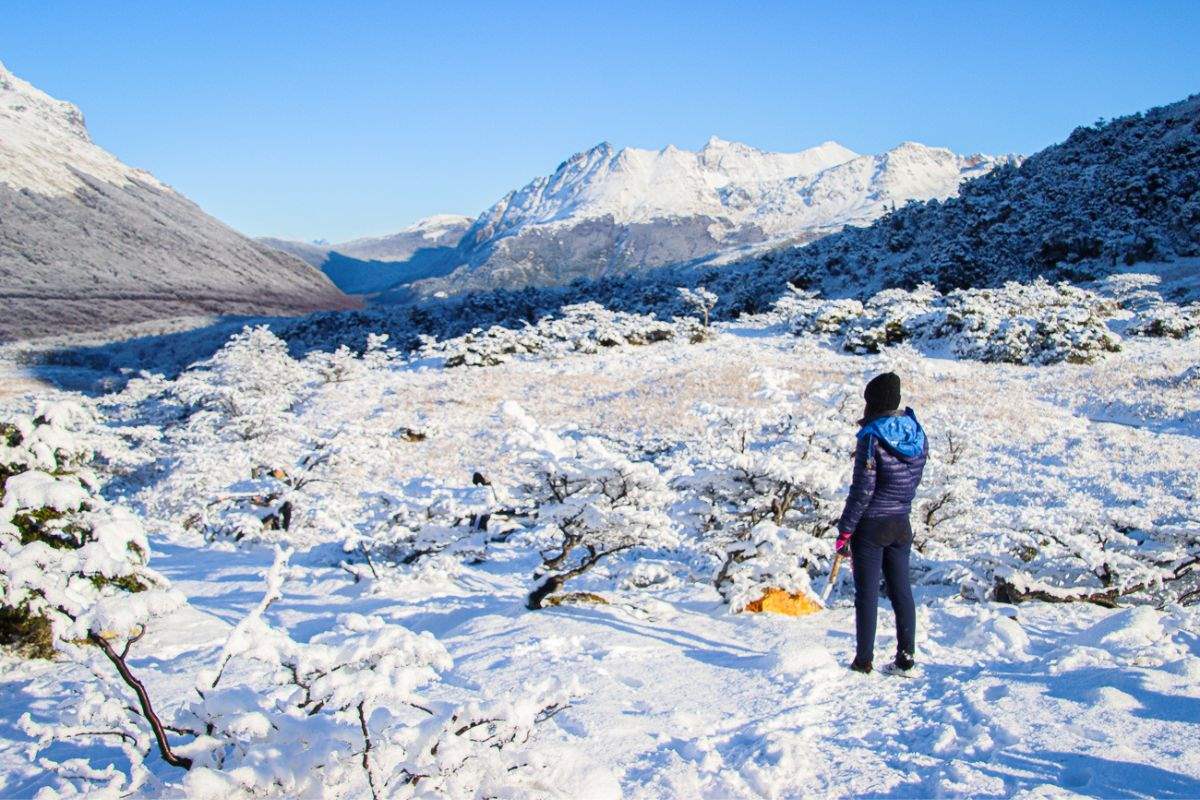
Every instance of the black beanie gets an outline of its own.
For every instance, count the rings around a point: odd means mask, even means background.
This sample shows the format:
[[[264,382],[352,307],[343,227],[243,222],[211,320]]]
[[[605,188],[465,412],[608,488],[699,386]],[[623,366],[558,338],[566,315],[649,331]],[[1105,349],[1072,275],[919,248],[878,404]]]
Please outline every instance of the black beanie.
[[[898,409],[901,401],[901,382],[899,376],[892,372],[888,372],[878,375],[869,381],[864,392],[866,407],[864,418],[869,418]]]

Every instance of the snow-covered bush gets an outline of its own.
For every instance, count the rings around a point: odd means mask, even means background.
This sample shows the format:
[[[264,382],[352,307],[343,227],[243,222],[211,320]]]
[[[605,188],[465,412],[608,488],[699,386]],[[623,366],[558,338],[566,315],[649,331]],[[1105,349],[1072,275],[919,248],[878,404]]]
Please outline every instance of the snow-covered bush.
[[[946,296],[944,314],[936,329],[936,336],[951,337],[955,354],[963,357],[992,362],[996,361],[1020,364],[1087,363],[1108,352],[1116,352],[1120,346],[1120,337],[1109,328],[1107,322],[1117,311],[1115,302],[1091,291],[1065,283],[1053,285],[1041,278],[1030,284],[1007,283],[1002,289],[972,289],[955,291]]]
[[[792,331],[795,335],[816,334],[835,334],[840,332],[853,320],[860,318],[864,313],[864,305],[859,301],[851,298],[824,300],[817,292],[799,289],[789,285],[789,292],[776,303],[774,310],[790,323]]]
[[[1138,313],[1126,332],[1130,335],[1156,337],[1168,337],[1178,339],[1196,335],[1200,330],[1200,302],[1182,306],[1162,301]]]
[[[1086,601],[1114,607],[1124,599],[1148,598],[1164,602],[1192,603],[1200,598],[1200,530],[1129,527],[1113,513],[1097,513],[1088,517],[1076,514],[1069,509],[1032,510],[1021,515],[1022,529],[1005,533],[1003,548],[993,554],[993,596],[1006,603],[1035,599],[1053,602]]]
[[[910,340],[924,332],[936,320],[935,305],[941,297],[931,285],[924,284],[912,291],[897,289],[885,290],[876,294],[864,304],[862,316],[850,319],[843,332],[842,349],[856,353],[876,353],[886,346]]]
[[[339,383],[358,379],[368,376],[372,370],[384,369],[396,362],[399,358],[399,353],[387,345],[389,335],[372,333],[367,336],[365,349],[361,354],[357,354],[344,343],[331,352],[316,350],[310,353],[305,359],[305,364],[326,383]]]
[[[193,428],[207,423],[217,427],[225,435],[246,440],[267,438],[280,432],[280,426],[287,418],[286,412],[313,375],[304,366],[289,356],[286,343],[264,326],[244,328],[210,358],[193,366],[172,383],[171,392],[188,407]]]
[[[281,596],[289,552],[279,551],[262,601],[230,634],[216,669],[198,676],[195,700],[181,713],[178,726],[196,736],[187,750],[194,762],[186,783],[191,789],[236,791],[275,796],[369,797],[486,796],[520,794],[533,788],[539,764],[527,746],[537,726],[568,705],[570,691],[553,681],[532,685],[524,698],[483,698],[462,704],[440,699],[435,692],[440,674],[453,664],[444,647],[429,633],[417,634],[379,618],[352,613],[339,616],[334,627],[301,643],[268,622],[265,611]]]
[[[502,410],[526,476],[519,497],[536,510],[536,524],[529,537],[543,558],[534,575],[536,584],[528,596],[528,607],[538,609],[569,581],[587,572],[603,559],[635,547],[662,548],[674,546],[679,539],[666,509],[673,499],[668,484],[653,464],[631,461],[595,437],[569,439],[542,428],[514,402],[505,403]]]
[[[375,376],[381,376],[395,364],[396,353],[387,348],[385,336],[368,336],[365,350],[358,356],[344,348],[331,353],[311,353],[303,362],[292,359],[283,342],[264,328],[246,328],[215,355],[185,371],[179,377],[117,401],[127,405],[118,412],[129,415],[129,408],[176,409],[174,416],[153,410],[163,433],[163,447],[172,453],[172,466],[150,509],[155,515],[212,540],[287,542],[344,541],[358,531],[366,500],[362,481],[385,470],[390,450],[424,440],[429,432],[416,424],[396,425],[394,414],[356,414],[347,409],[370,409]],[[133,383],[127,392],[141,388]]]
[[[837,492],[851,462],[852,439],[846,417],[845,395],[837,391],[826,397],[799,398],[784,388],[785,375],[761,369],[758,375],[763,385],[754,405],[735,408],[707,405],[699,409],[708,422],[707,432],[691,457],[691,472],[677,479],[676,486],[685,496],[681,511],[696,531],[699,544],[715,562],[714,583],[736,612],[771,588],[797,593],[808,590],[810,572],[823,568],[832,552],[832,541],[826,534],[839,501]]]
[[[880,292],[862,304],[850,299],[821,299],[813,293],[794,290],[777,304],[775,312],[789,321],[796,335],[815,334],[835,337],[846,352],[875,353],[886,347],[909,341],[934,351],[947,344],[956,356],[984,361],[1024,364],[1085,363],[1119,349],[1120,337],[1109,328],[1107,321],[1117,313],[1117,302],[1092,291],[1064,283],[1053,285],[1040,279],[1030,284],[1009,283],[998,289],[965,289],[942,295],[927,284],[913,290],[891,289]]]
[[[19,724],[34,740],[32,755],[67,737],[78,741],[116,739],[128,759],[128,777],[121,770],[95,771],[78,758],[64,763],[43,757],[45,767],[92,780],[107,780],[109,790],[132,793],[154,778],[144,763],[151,747],[134,716],[150,721],[163,759],[187,772],[181,783],[187,796],[330,797],[536,796],[545,785],[540,776],[549,767],[534,747],[535,729],[566,707],[576,687],[551,680],[532,684],[521,698],[490,694],[464,702],[451,700],[439,685],[439,674],[452,666],[450,656],[435,637],[357,613],[339,614],[333,627],[301,643],[267,620],[267,610],[282,597],[291,551],[277,549],[262,601],[233,628],[214,667],[197,673],[193,699],[161,720],[144,685],[130,674],[127,656],[142,632],[96,639],[136,696],[138,713],[117,685],[88,683],[54,723],[38,723],[26,714]]]
[[[141,521],[125,508],[108,503],[99,493],[99,480],[87,467],[92,454],[87,442],[98,422],[90,410],[69,402],[39,407],[32,416],[19,416],[0,426],[3,443],[0,496],[0,614],[4,639],[30,655],[46,657],[59,653],[88,666],[105,684],[80,700],[90,708],[86,717],[117,725],[123,749],[131,755],[150,749],[145,732],[124,713],[136,704],[142,719],[149,723],[161,754],[170,762],[185,764],[187,759],[178,762],[142,683],[130,671],[127,660],[131,647],[143,637],[151,621],[175,610],[184,602],[163,577],[148,567],[150,548]],[[84,736],[103,736],[84,729],[75,732]]]
[[[40,405],[31,416],[19,416],[0,424],[0,610],[6,643],[17,645],[38,656],[49,657],[55,648],[67,643],[133,635],[153,614],[168,610],[178,599],[166,590],[166,581],[147,567],[149,548],[140,521],[124,508],[110,504],[99,495],[99,481],[88,465],[96,420],[92,412],[79,404],[63,402]]]
[[[318,796],[336,798],[518,795],[535,788],[539,764],[528,746],[536,727],[566,706],[570,695],[552,682],[531,686],[526,698],[479,700],[460,705],[431,695],[440,673],[452,666],[449,654],[429,633],[415,634],[402,627],[357,614],[341,615],[335,627],[301,644],[256,616],[238,628],[226,650],[223,673],[199,682],[197,699],[181,717],[180,723],[199,734],[190,750],[195,761],[186,785],[275,796]],[[255,677],[243,681],[223,680],[240,662],[254,662],[236,673]]]
[[[369,513],[363,523],[343,544],[345,552],[362,554],[370,570],[379,561],[396,565],[411,565],[431,556],[446,554],[463,560],[478,561],[485,557],[488,542],[505,536],[513,527],[497,513],[496,495],[489,486],[452,487],[426,477],[410,479],[394,491],[380,491],[373,496],[368,504]]]
[[[689,318],[666,322],[647,315],[612,311],[597,303],[590,302],[562,307],[559,316],[541,318],[534,324],[527,323],[520,329],[496,326],[483,330],[478,329],[462,336],[441,340],[425,337],[419,357],[443,357],[445,367],[472,366],[492,366],[507,362],[516,356],[536,354],[552,358],[575,353],[595,353],[601,348],[649,344],[677,339],[699,341],[705,333],[697,320]]]
[[[768,590],[781,590],[791,595],[813,596],[812,579],[816,571],[825,567],[833,553],[833,542],[828,538],[817,538],[809,532],[781,526],[764,519],[751,528],[744,537],[731,541],[726,550],[724,567],[718,578],[718,587],[732,611],[736,612],[761,599]]]
[[[980,497],[975,463],[968,459],[978,446],[973,443],[969,422],[951,417],[938,416],[925,419],[925,423],[933,433],[930,448],[931,457],[927,461],[922,480],[913,504],[911,518],[914,535],[914,549],[929,560],[954,559],[961,540],[971,537],[979,523],[975,510]]]

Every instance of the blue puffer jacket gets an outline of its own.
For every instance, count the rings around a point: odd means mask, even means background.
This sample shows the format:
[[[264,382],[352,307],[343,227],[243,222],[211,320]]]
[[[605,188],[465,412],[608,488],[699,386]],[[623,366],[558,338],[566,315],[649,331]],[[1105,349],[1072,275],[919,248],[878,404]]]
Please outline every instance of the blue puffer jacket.
[[[861,519],[908,515],[918,486],[921,480],[928,453],[928,445],[925,433],[910,407],[903,412],[896,411],[875,417],[864,424],[858,433],[852,484],[838,527],[839,531],[854,532]]]

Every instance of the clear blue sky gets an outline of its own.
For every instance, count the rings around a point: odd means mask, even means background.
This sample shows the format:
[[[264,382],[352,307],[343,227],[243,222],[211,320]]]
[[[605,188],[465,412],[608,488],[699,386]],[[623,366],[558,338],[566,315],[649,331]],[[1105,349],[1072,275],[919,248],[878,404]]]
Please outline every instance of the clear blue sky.
[[[0,19],[0,58],[14,73],[83,108],[94,139],[129,163],[150,170],[223,220],[249,234],[337,240],[393,231],[424,215],[442,212],[477,214],[503,194],[603,139],[619,146],[697,148],[712,134],[773,150],[796,150],[832,138],[860,152],[877,152],[909,139],[966,152],[1031,152],[1063,138],[1074,126],[1176,100],[1200,89],[1200,2],[908,2],[887,4],[707,2],[452,3],[310,2],[67,2],[6,0]]]

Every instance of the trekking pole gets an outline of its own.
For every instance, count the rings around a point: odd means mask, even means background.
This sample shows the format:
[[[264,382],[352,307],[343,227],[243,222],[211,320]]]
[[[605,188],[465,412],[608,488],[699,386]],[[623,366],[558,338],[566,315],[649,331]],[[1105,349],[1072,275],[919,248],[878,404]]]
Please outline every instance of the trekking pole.
[[[821,602],[823,606],[828,599],[836,582],[844,556],[840,553],[835,556],[827,583],[821,595]]]

